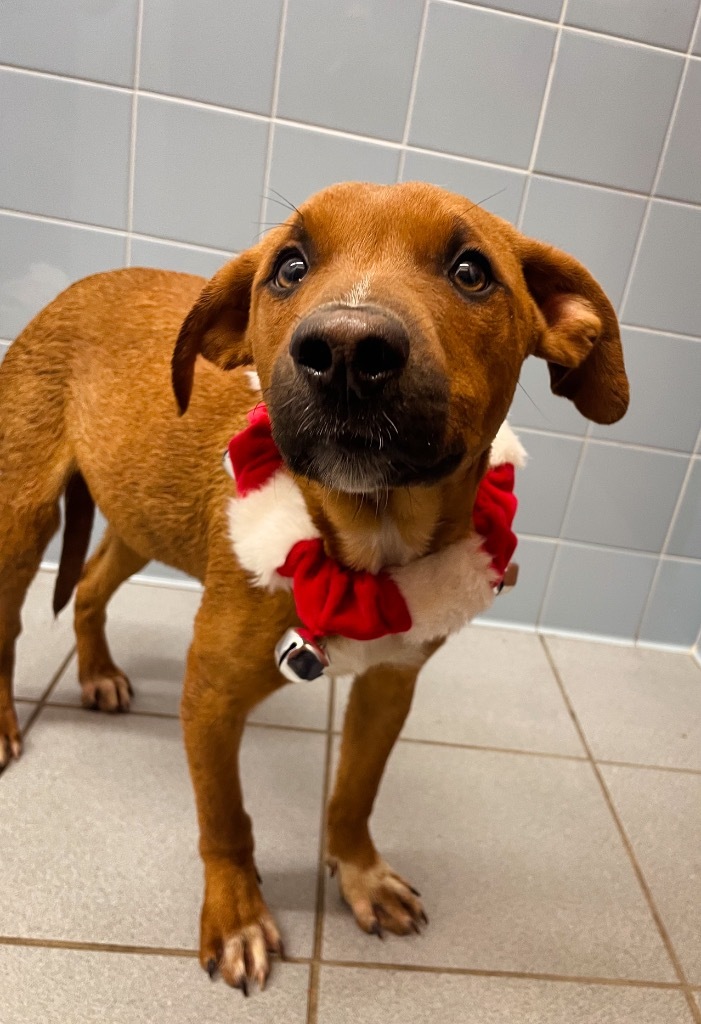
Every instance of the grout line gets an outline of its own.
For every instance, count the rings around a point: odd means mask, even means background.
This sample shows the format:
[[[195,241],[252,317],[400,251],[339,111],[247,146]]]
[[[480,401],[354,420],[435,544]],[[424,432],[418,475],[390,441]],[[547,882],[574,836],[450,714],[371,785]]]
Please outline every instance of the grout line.
[[[5,71],[22,75],[26,75],[55,80],[123,93],[131,93],[131,86],[125,86],[114,83],[102,82],[65,73],[52,72],[36,68],[28,67],[0,61],[0,71]]]
[[[682,458],[695,458],[694,450],[688,452],[677,449],[660,447],[652,445],[646,445],[636,442],[595,437],[591,436],[590,441],[591,445],[621,448],[655,454],[668,454]],[[582,442],[587,434],[577,434],[544,428],[525,426],[519,426],[513,421],[514,430],[520,434],[524,433],[557,438],[578,442]]]
[[[513,756],[520,756],[580,762],[586,762],[588,758],[584,755],[537,751],[533,751],[525,749],[504,747],[493,745],[488,745],[464,743],[427,739],[400,737],[398,743],[414,745],[429,746],[448,749],[468,750],[478,752],[503,754]]]
[[[618,43],[625,43],[646,49],[669,54],[679,57],[685,56],[685,51],[662,46],[657,44],[587,28],[581,27],[569,23],[565,27],[570,33],[584,35]],[[501,15],[512,19],[539,24],[553,28],[558,22],[529,15],[487,7],[469,0],[469,6],[487,13]],[[465,7],[465,0],[435,0],[441,3],[452,6]],[[693,47],[694,33],[692,29],[691,44]],[[693,59],[699,59],[696,55],[692,54]]]
[[[530,191],[531,177],[534,170],[536,158],[542,134],[561,42],[564,22],[568,4],[568,0],[563,0],[554,41],[537,123],[527,170],[529,175],[522,195],[516,220],[516,225],[520,231],[525,213],[526,205]]]
[[[611,767],[619,767],[671,773],[696,776],[701,775],[701,769],[687,768],[665,765],[650,764],[604,759],[596,759],[596,764]]]
[[[646,599],[637,626],[634,639],[639,641],[648,611],[651,605],[662,570],[667,552],[687,490],[688,485],[695,463],[694,456],[690,456],[688,462],[686,470],[658,558],[655,570]],[[701,439],[701,429],[700,427],[694,447],[696,449]]]
[[[642,979],[570,975],[543,972],[533,972],[395,963],[379,963],[328,958],[319,958],[316,964],[312,958],[286,955],[284,963],[304,966],[331,967],[373,971],[444,976],[506,979],[526,982],[535,981],[626,988],[638,988],[668,991],[685,991],[681,983]],[[86,941],[0,935],[0,945],[16,947],[52,949],[110,954],[160,956],[184,959],[196,959],[199,954],[195,949],[172,947],[158,947]],[[701,990],[701,985],[686,986],[692,991]]]
[[[103,225],[101,226],[79,221],[26,211],[20,211],[8,208],[0,208],[0,215],[21,219],[27,219],[76,229],[101,233],[126,238],[128,231],[124,228],[115,228]],[[220,249],[194,242],[186,242],[182,240],[136,232],[132,232],[132,237],[141,240],[158,242],[182,248],[192,249],[226,257],[230,257],[233,251]]]
[[[259,230],[267,220],[268,197],[270,190],[270,179],[271,175],[275,128],[277,121],[277,115],[281,74],[288,7],[288,0],[283,0],[281,9],[276,57],[274,73],[272,98],[263,179],[263,187],[259,212]]]
[[[132,91],[132,99],[128,177],[127,216],[125,250],[125,266],[131,266],[131,258],[133,223],[137,133],[138,101],[143,25],[144,0],[138,0],[137,17],[134,57],[134,69]]]
[[[43,709],[46,705],[46,700],[63,675],[75,655],[76,647],[72,646],[69,652],[63,660],[45,688],[40,698],[36,702],[36,706],[34,710],[27,720],[22,730],[22,738],[26,737]]]
[[[637,859],[633,846],[617,810],[601,770],[594,757],[585,733],[568,694],[554,658],[545,639],[541,637],[541,643],[573,723],[588,757],[601,791],[639,884],[666,951],[679,981],[695,1022],[701,1024],[701,1011],[693,998],[685,973],[641,867]]]
[[[521,981],[547,981],[551,982],[618,987],[648,988],[659,990],[684,991],[680,983],[635,979],[623,979],[593,976],[561,975],[545,972],[534,972],[442,966],[420,965],[401,963],[378,963],[363,961],[349,961],[338,959],[323,959],[319,962],[322,966],[422,974],[450,976],[505,979]]]
[[[329,798],[334,738],[333,729],[335,714],[336,686],[333,679],[329,695],[326,735],[325,766],[323,785],[317,870],[313,955],[309,976],[308,991],[307,1024],[317,1024],[319,985],[319,964],[322,952],[325,911],[326,885],[326,810]]]
[[[427,28],[430,0],[424,0],[413,70],[407,106],[407,110],[401,144],[401,151],[397,171],[397,181],[403,181],[409,135],[414,109],[422,56]]]
[[[200,954],[195,950],[166,947],[156,947],[110,943],[93,942],[77,940],[64,940],[47,938],[23,937],[8,935],[0,935],[0,945],[39,948],[94,952],[146,955],[155,955],[188,958],[197,958]]]

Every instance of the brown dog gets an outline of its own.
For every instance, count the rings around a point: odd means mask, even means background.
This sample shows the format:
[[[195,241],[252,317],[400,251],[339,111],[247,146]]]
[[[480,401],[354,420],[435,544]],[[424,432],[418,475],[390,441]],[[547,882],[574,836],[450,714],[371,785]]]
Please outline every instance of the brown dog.
[[[226,514],[234,486],[221,469],[221,454],[255,402],[243,366],[256,368],[269,409],[276,441],[328,551],[350,568],[373,570],[418,559],[470,534],[472,503],[496,433],[508,411],[524,358],[533,354],[548,361],[552,388],[597,423],[613,422],[627,410],[628,391],[615,313],[600,287],[577,261],[549,246],[525,238],[506,222],[437,187],[413,183],[390,186],[344,184],[323,191],[205,284],[193,276],[137,268],[97,275],[73,285],[37,316],[14,343],[0,369],[0,765],[20,753],[21,740],[12,700],[13,659],[23,597],[59,520],[59,498],[66,491],[67,521],[56,606],[64,604],[80,571],[94,500],[110,525],[79,580],[74,611],[83,702],[107,710],[128,709],[130,685],[110,657],[104,633],[106,603],[119,585],[153,558],[195,575],[205,586],[183,683],[182,722],[197,802],[205,876],[200,955],[202,966],[245,991],[248,978],[263,984],[281,940],[258,886],[250,822],[243,808],[238,771],[238,746],[249,710],[284,683],[271,654],[282,632],[297,621],[290,591],[269,592],[254,586],[233,555]],[[385,764],[409,709],[418,669],[442,638],[438,637],[392,663],[391,645],[356,678],[346,715],[339,769],[328,815],[328,851],[345,897],[362,929],[406,933],[425,915],[417,894],[378,856],[367,826]]]

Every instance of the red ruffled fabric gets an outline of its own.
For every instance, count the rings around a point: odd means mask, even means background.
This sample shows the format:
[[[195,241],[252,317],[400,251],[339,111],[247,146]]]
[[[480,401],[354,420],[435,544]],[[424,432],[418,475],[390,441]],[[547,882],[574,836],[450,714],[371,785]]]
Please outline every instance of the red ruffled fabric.
[[[515,475],[514,466],[510,464],[503,464],[489,469],[478,486],[473,512],[473,522],[476,531],[483,539],[483,547],[492,558],[491,566],[498,576],[498,583],[502,580],[517,545],[517,538],[511,527],[518,507],[518,502],[514,493]]]
[[[228,452],[236,483],[238,495],[242,497],[264,485],[267,481],[284,463],[272,436],[270,416],[264,403],[260,403],[247,415],[249,426],[234,436],[229,443]]]
[[[299,541],[293,546],[284,563],[277,571],[284,577],[292,579],[294,599],[299,618],[316,638],[332,635],[340,635],[350,639],[367,641],[391,634],[406,632],[411,628],[412,620],[405,601],[396,583],[387,573],[381,572],[376,574],[346,568],[326,555],[321,538]]]
[[[315,639],[335,634],[362,641],[408,631],[413,623],[408,608],[396,582],[385,571],[376,574],[349,569],[327,556],[320,538],[301,540],[294,545],[277,573],[291,580],[296,609],[300,620]],[[483,538],[483,547],[491,557],[491,564],[498,582],[502,579],[516,547],[518,539],[511,529],[518,504],[514,492],[515,473],[513,465],[505,464],[490,469],[478,486],[473,513],[474,530]],[[231,439],[228,449],[239,496],[243,496],[261,487],[284,463],[272,437],[270,419],[266,406],[261,402],[248,416],[249,426]]]

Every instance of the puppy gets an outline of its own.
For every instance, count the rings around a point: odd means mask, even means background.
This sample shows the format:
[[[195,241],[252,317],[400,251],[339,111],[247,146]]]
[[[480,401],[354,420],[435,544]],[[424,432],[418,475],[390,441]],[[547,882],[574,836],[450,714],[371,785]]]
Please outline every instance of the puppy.
[[[181,717],[197,805],[205,883],[200,949],[201,966],[246,992],[249,981],[266,982],[270,953],[281,952],[281,938],[258,885],[251,823],[242,803],[237,751],[248,712],[285,682],[272,653],[285,630],[300,624],[297,568],[275,571],[287,554],[285,531],[310,530],[319,555],[347,582],[375,581],[378,616],[398,598],[400,571],[446,571],[446,587],[460,596],[460,582],[448,577],[461,551],[478,558],[472,512],[493,442],[509,408],[523,361],[528,355],[547,360],[552,388],[594,422],[612,423],[627,410],[628,392],[616,317],[600,286],[573,257],[521,235],[511,225],[456,195],[419,182],[387,186],[347,183],[320,192],[254,247],[226,264],[208,283],[189,275],[132,268],[89,277],[71,286],[33,320],[10,349],[0,369],[0,765],[21,753],[21,739],[12,699],[13,658],[22,602],[48,540],[59,526],[59,499],[66,494],[66,529],[54,607],[65,605],[76,581],[75,626],[83,702],[104,710],[128,709],[131,685],[111,659],[104,632],[105,606],[118,585],[155,558],[202,580],[204,590],[186,666]],[[345,721],[337,778],[328,811],[327,855],[360,928],[407,933],[426,918],[418,894],[377,853],[367,825],[383,771],[409,709],[417,672],[454,624],[452,620],[412,634],[406,623],[388,627],[387,635],[343,634],[330,670],[356,672]],[[254,525],[267,522],[250,555],[239,537],[234,485],[220,466],[231,436],[258,429],[246,416],[264,398],[273,435],[264,439],[297,509],[292,517],[251,506]],[[100,545],[80,575],[95,502],[110,523]]]

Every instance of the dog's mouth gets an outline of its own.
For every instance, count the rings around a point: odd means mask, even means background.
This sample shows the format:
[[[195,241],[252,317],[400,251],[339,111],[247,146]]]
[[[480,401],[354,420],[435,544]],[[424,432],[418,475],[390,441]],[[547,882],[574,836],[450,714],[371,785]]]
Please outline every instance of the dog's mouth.
[[[447,395],[426,389],[419,402],[399,395],[391,402],[386,401],[354,403],[346,397],[343,403],[322,402],[299,381],[290,381],[283,370],[274,374],[268,403],[275,440],[287,464],[293,472],[318,482],[330,489],[350,493],[374,493],[397,487],[429,485],[451,474],[465,456],[462,444],[446,444]]]

